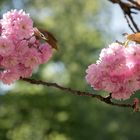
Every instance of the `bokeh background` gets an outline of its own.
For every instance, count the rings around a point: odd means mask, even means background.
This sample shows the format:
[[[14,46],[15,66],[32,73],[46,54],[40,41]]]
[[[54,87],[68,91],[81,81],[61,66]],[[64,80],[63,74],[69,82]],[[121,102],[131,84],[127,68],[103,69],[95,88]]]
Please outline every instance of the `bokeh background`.
[[[94,99],[67,94],[63,91],[50,87],[39,86],[30,84],[23,81],[18,81],[14,84],[9,86],[0,84],[0,140],[138,140],[140,137],[140,127],[139,123],[140,119],[140,113],[136,113],[129,109],[110,106]],[[101,48],[106,47],[112,42],[116,40],[123,40],[122,33],[126,32],[131,33],[121,11],[117,5],[114,5],[105,0],[0,0],[0,15],[11,9],[23,9],[28,12],[34,21],[34,26],[48,30],[54,34],[58,41],[59,51],[54,51],[54,54],[51,60],[47,63],[42,65],[34,71],[32,78],[39,79],[46,81],[58,83],[67,87],[71,87],[85,91],[89,91],[93,93],[105,95],[106,93],[99,91],[94,91],[87,83],[85,79],[85,71],[90,63],[95,63],[98,58]],[[138,93],[134,96],[138,97]]]

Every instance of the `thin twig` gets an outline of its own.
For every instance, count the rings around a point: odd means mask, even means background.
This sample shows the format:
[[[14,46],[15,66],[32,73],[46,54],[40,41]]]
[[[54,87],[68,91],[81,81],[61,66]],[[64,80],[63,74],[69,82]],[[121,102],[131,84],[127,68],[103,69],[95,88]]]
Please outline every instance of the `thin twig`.
[[[104,97],[100,95],[92,94],[93,93],[78,90],[67,87],[64,87],[56,83],[45,82],[40,80],[31,79],[25,78],[21,78],[21,80],[28,82],[32,84],[38,85],[42,85],[50,87],[54,87],[61,90],[66,91],[68,91],[65,93],[69,93],[80,96],[86,96],[90,97],[95,98],[107,104],[119,107],[123,107],[130,108],[134,109],[134,104],[120,103],[116,103],[111,101],[112,97],[111,98],[111,93],[109,96],[105,97]]]
[[[134,9],[138,11],[140,11],[140,5],[136,2],[132,0],[128,0],[128,2],[125,2],[121,0],[108,0],[114,4],[118,4],[122,10],[126,20],[130,29],[135,33],[134,30],[130,24],[129,20],[127,19],[129,18],[136,31],[139,32],[140,30],[137,25],[132,16],[132,14],[136,14],[137,13],[131,10]]]
[[[125,13],[124,16],[126,20],[129,27],[133,33],[136,33],[133,28],[132,28],[128,18],[127,19],[127,15]]]
[[[137,1],[131,0],[127,0],[130,2],[135,5],[136,9],[140,10],[140,5]]]
[[[128,14],[130,21],[131,19],[131,21],[137,32],[139,32],[139,28],[138,27],[131,14],[129,16]]]

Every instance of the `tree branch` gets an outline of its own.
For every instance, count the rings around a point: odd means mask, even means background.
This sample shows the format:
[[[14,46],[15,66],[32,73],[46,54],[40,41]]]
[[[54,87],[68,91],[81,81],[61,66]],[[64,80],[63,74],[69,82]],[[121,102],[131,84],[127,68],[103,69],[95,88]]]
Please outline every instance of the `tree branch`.
[[[135,31],[131,25],[128,18],[126,14],[124,14],[124,18],[125,18],[129,27],[134,34],[135,32]]]
[[[131,109],[135,110],[136,108],[136,104],[134,103],[129,104],[127,103],[120,103],[112,101],[111,93],[108,95],[110,96],[104,97],[100,95],[92,94],[93,93],[78,90],[67,87],[62,86],[56,83],[45,82],[40,80],[31,79],[25,78],[21,78],[21,80],[25,81],[32,84],[39,85],[43,85],[49,87],[53,87],[67,92],[64,93],[75,94],[73,95],[83,96],[87,96],[92,98],[96,98],[98,100],[107,104],[119,107],[133,108]],[[132,0],[127,0],[127,2],[125,2],[122,0],[108,0],[114,4],[118,4],[122,10],[129,27],[132,31],[133,32],[135,33],[135,31],[138,32],[140,31],[137,25],[132,16],[132,14],[137,14],[136,12],[132,11],[132,9],[135,10],[140,11],[140,5],[136,2]],[[133,26],[133,27],[131,26],[132,24]],[[131,25],[130,23],[131,21]]]
[[[127,0],[130,2],[135,6],[131,6],[131,8],[138,10],[140,10],[140,7],[139,3],[133,0]]]
[[[136,2],[132,0],[126,0],[129,2],[125,2],[121,0],[108,0],[114,4],[118,4],[122,10],[124,15],[129,27],[132,31],[133,32],[135,33],[134,29],[137,31],[135,32],[140,32],[140,30],[137,25],[132,16],[132,14],[138,14],[135,12],[131,10],[133,9],[139,11],[140,11],[140,5]],[[133,24],[134,30],[132,27],[129,22],[130,19],[132,26]],[[129,17],[129,21],[128,19]]]
[[[43,85],[49,87],[53,87],[64,91],[68,91],[65,93],[68,93],[80,96],[87,96],[93,98],[95,98],[101,101],[102,102],[106,103],[107,104],[119,107],[123,107],[130,108],[134,109],[135,108],[135,104],[133,103],[134,104],[120,103],[116,103],[111,101],[112,97],[111,98],[111,93],[108,95],[110,96],[104,97],[100,95],[92,94],[93,93],[78,90],[67,87],[64,87],[56,83],[45,82],[40,80],[31,79],[25,78],[21,78],[21,80],[25,81],[32,84],[39,85]]]

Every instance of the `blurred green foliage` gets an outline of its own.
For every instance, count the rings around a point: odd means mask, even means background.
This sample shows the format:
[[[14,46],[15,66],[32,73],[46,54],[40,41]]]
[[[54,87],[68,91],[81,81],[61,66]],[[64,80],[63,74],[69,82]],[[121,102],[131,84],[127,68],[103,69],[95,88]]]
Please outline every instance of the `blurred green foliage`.
[[[139,129],[139,113],[133,113],[131,110],[109,106],[93,99],[85,97],[78,97],[73,95],[67,94],[63,91],[53,88],[33,85],[19,80],[7,94],[0,95],[0,140],[104,140],[136,140],[140,138]],[[82,90],[96,92],[92,90],[90,86],[88,86],[85,80],[85,71],[88,65],[96,61],[101,48],[105,46],[105,37],[104,26],[101,27],[100,19],[102,15],[102,12],[105,13],[106,5],[104,1],[84,0],[33,0],[35,1],[27,0],[0,0],[0,6],[1,8],[0,13],[1,15],[8,10],[15,8],[19,9],[22,8],[30,13],[35,22],[35,26],[51,31],[56,37],[58,41],[59,48],[58,52],[54,51],[54,56],[49,62],[39,67],[34,73],[32,77],[38,79],[59,83],[63,85],[75,88]],[[106,20],[108,20],[108,15],[106,15]]]

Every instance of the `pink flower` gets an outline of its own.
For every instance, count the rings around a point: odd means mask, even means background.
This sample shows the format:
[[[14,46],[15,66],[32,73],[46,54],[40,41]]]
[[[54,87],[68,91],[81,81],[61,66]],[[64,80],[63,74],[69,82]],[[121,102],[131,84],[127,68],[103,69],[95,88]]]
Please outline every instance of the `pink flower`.
[[[127,62],[126,62],[129,67],[129,68],[133,70],[133,73],[138,74],[140,74],[140,45],[138,44],[134,44],[136,45],[132,45],[127,48],[126,49],[126,54]]]
[[[15,66],[19,63],[18,58],[15,54],[10,55],[2,58],[4,59],[1,61],[1,65],[5,68],[10,68]]]
[[[17,67],[18,70],[20,74],[20,77],[25,78],[30,77],[32,74],[32,69],[28,67],[28,68],[23,65],[24,64],[19,64]]]
[[[0,36],[2,33],[2,26],[0,22]]]
[[[98,67],[98,65],[94,64],[91,65],[87,67],[89,68],[85,71],[88,73],[86,77],[87,80],[90,85],[91,83],[91,85],[95,90],[99,90],[103,89],[103,84],[101,83],[102,79],[101,75],[102,77],[102,72],[101,71]]]
[[[140,71],[139,73],[140,67],[140,46],[131,46],[125,47],[117,43],[112,43],[108,48],[104,48],[101,52],[99,59],[96,64],[94,64],[90,65],[86,71],[87,74],[86,77],[87,82],[96,90],[104,90],[110,93],[112,93],[112,98],[119,99],[126,99],[130,97],[134,92],[135,91],[140,89]]]
[[[34,45],[36,41],[36,40],[35,36],[32,36],[29,40],[29,44],[32,45]]]
[[[40,58],[41,56],[41,63],[44,63],[48,61],[52,55],[52,50],[51,46],[47,43],[43,44],[42,43],[39,47],[39,49],[41,53]]]
[[[134,98],[133,101],[134,107],[134,111],[137,111],[135,112],[140,111],[139,99],[138,98]]]
[[[16,44],[15,52],[16,52],[18,56],[22,58],[24,54],[28,52],[29,48],[28,45],[28,41],[26,40],[20,40],[22,41],[18,41]]]
[[[24,64],[26,68],[27,67],[34,68],[40,64],[41,62],[40,55],[39,57],[39,52],[34,48],[31,49],[30,47],[30,50],[24,55],[24,59],[22,60],[22,64]]]
[[[8,69],[1,73],[1,77],[0,75],[2,81],[4,84],[8,84],[9,85],[17,80],[19,80],[20,76],[16,68],[11,68],[13,69]]]
[[[6,56],[12,53],[15,48],[15,47],[12,41],[8,39],[5,37],[0,37],[0,55],[2,56]]]
[[[34,32],[33,31],[33,22],[30,17],[28,13],[27,15],[23,10],[16,11],[18,10],[12,10],[8,12],[3,15],[3,19],[1,21],[3,31],[2,35],[12,36],[11,35],[17,36],[16,40],[17,39],[22,39],[26,38],[26,39],[31,37],[32,36]]]
[[[33,22],[28,13],[27,15],[23,10],[12,10],[3,15],[3,17],[0,21],[0,72],[0,78],[2,82],[6,84],[10,84],[17,80],[21,77],[30,77],[32,74],[34,68],[47,61],[52,55],[52,50],[48,43],[42,44],[41,44],[40,40],[37,40],[35,34],[34,36],[34,31]]]

